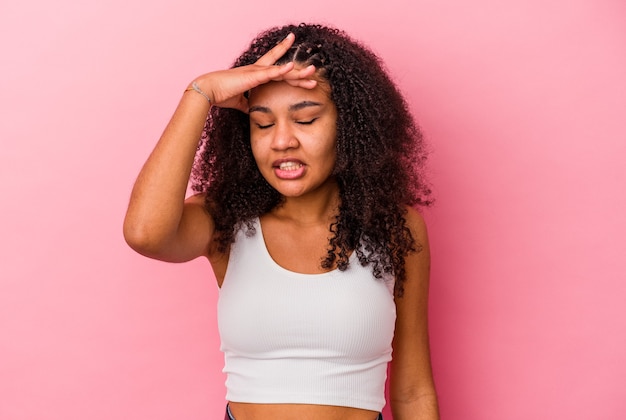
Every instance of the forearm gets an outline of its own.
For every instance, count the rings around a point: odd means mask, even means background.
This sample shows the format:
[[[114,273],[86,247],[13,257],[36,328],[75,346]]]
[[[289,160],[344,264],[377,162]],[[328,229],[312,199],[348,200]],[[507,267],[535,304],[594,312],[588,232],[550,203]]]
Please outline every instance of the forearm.
[[[129,245],[146,248],[156,247],[175,235],[182,216],[185,196],[195,154],[210,106],[207,100],[193,91],[184,94],[175,112],[160,139],[141,170],[133,188],[124,224],[124,233]]]
[[[439,416],[438,403],[436,393],[421,395],[411,400],[391,400],[391,406],[394,420],[439,420]]]

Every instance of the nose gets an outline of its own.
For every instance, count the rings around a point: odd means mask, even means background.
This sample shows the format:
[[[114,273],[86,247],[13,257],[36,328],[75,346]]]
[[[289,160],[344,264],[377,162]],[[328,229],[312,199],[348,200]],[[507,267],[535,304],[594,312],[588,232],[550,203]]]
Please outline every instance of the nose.
[[[271,145],[272,149],[277,151],[286,150],[297,147],[298,141],[292,129],[288,123],[282,122],[277,122],[275,125]]]

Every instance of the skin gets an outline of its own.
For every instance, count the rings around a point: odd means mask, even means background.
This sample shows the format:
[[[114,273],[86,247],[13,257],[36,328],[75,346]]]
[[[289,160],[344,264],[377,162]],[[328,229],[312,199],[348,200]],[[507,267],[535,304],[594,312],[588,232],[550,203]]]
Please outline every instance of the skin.
[[[295,41],[292,34],[252,65],[209,73],[197,78],[195,82],[212,100],[212,105],[237,109],[250,114],[252,151],[260,171],[269,183],[286,198],[283,205],[260,217],[267,248],[276,263],[292,271],[311,274],[323,272],[319,260],[325,255],[330,235],[329,228],[339,204],[339,190],[332,175],[335,159],[335,132],[337,112],[329,96],[329,87],[315,75],[315,67],[299,67],[291,63],[280,66],[273,65]],[[164,261],[183,262],[202,256],[209,259],[220,287],[227,269],[228,253],[219,253],[212,241],[215,232],[213,220],[205,208],[203,195],[184,199],[196,149],[211,104],[201,95],[191,91],[185,93],[164,132],[142,169],[134,186],[124,224],[124,235],[129,245],[141,254]],[[415,238],[423,247],[422,252],[410,254],[406,261],[407,278],[404,297],[396,300],[397,316],[391,371],[391,402],[395,420],[439,419],[428,348],[427,315],[428,283],[430,262],[426,229],[420,214],[408,208],[407,223]],[[238,420],[299,419],[374,420],[378,413],[357,408],[301,404],[256,404],[231,402],[231,411]],[[279,162],[296,162],[291,167],[276,169]],[[243,93],[250,92],[248,100]]]

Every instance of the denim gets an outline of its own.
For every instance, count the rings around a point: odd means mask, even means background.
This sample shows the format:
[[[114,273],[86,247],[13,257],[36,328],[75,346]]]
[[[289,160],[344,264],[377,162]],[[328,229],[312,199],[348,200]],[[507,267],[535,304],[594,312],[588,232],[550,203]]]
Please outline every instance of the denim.
[[[226,411],[225,415],[224,420],[236,420],[235,418],[230,411],[230,409],[228,405],[226,407]],[[383,420],[383,417],[381,412],[376,420]]]
[[[235,420],[234,416],[232,416],[232,414],[228,405],[226,407],[226,412],[224,420]]]

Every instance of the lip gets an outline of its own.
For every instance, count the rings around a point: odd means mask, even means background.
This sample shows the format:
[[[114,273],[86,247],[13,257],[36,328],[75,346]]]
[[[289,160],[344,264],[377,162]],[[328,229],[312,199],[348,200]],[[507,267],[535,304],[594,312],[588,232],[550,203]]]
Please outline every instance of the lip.
[[[301,160],[293,158],[284,158],[276,160],[272,163],[273,170],[276,177],[283,180],[292,180],[300,178],[305,175],[306,169],[306,165]],[[298,168],[285,170],[286,169],[280,169],[280,165],[287,162],[299,164],[300,165]]]

